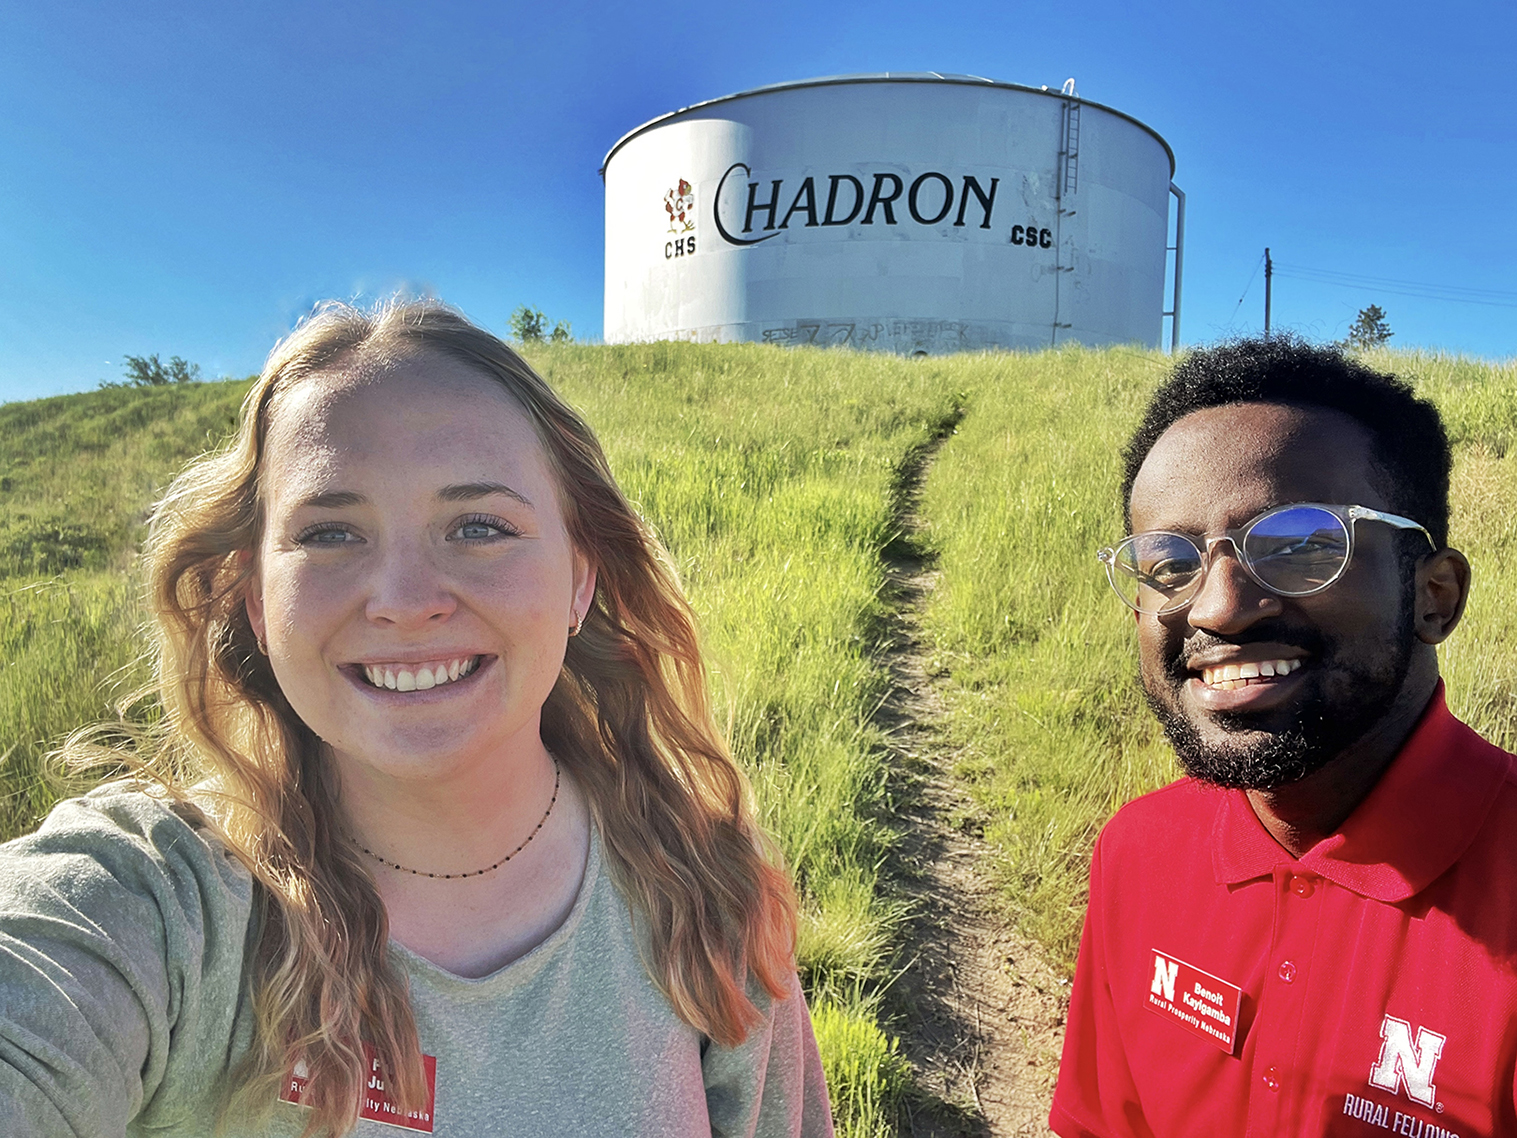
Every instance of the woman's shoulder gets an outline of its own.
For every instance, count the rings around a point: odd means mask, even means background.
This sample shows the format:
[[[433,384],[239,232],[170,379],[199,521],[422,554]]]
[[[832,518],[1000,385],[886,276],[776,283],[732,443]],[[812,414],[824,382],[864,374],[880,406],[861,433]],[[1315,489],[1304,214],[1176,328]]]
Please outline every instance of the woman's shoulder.
[[[213,908],[222,916],[245,923],[252,907],[253,883],[247,867],[224,845],[208,815],[188,799],[176,799],[166,792],[131,781],[105,783],[80,796],[58,802],[37,829],[0,846],[0,891],[59,891],[76,899],[91,892],[167,893],[198,910]]]

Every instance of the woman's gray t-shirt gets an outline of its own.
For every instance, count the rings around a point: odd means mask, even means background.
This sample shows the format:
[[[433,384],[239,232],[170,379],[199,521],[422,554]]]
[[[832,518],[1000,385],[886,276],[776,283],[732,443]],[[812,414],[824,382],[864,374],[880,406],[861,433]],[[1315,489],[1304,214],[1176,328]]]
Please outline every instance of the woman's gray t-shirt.
[[[253,886],[248,872],[214,837],[195,829],[157,797],[116,784],[59,804],[37,832],[0,847],[0,1135],[33,1136],[212,1136],[227,1073],[248,1048],[253,1024],[243,972],[249,949]],[[584,879],[570,916],[542,945],[489,977],[462,979],[391,942],[392,958],[408,979],[423,1052],[436,1058],[433,1117],[383,1121],[362,1117],[353,1133],[361,1138],[399,1138],[416,1130],[454,1138],[545,1135],[738,1135],[766,1138],[829,1136],[832,1125],[816,1045],[798,986],[785,1001],[757,995],[766,1019],[734,1049],[708,1042],[677,1017],[642,965],[634,919],[603,861],[594,833]],[[264,1128],[227,1119],[226,1138],[299,1136],[309,1118],[304,1107],[279,1102]],[[381,1092],[375,1091],[364,1114],[386,1116]]]

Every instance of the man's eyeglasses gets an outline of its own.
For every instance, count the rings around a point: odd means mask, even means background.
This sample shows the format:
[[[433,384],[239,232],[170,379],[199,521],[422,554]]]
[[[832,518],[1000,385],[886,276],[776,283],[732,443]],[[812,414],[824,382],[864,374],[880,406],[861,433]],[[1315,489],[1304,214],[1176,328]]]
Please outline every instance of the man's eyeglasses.
[[[1199,591],[1217,543],[1230,542],[1240,563],[1253,580],[1270,592],[1287,597],[1309,596],[1327,589],[1344,573],[1352,556],[1356,521],[1377,521],[1401,529],[1420,531],[1434,545],[1425,527],[1407,518],[1365,507],[1302,503],[1272,507],[1239,528],[1197,538],[1180,533],[1153,531],[1136,534],[1098,552],[1112,586],[1124,603],[1139,613],[1166,615],[1188,606]]]

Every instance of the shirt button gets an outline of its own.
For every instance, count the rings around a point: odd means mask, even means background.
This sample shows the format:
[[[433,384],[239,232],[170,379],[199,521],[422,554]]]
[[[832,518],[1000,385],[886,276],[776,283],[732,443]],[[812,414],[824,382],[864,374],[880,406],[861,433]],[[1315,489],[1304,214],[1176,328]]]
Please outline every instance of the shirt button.
[[[1297,968],[1293,961],[1287,960],[1279,964],[1278,975],[1281,980],[1286,983],[1292,983],[1297,973]]]
[[[1280,1086],[1279,1069],[1274,1066],[1270,1066],[1265,1071],[1263,1075],[1263,1080],[1267,1088],[1273,1092],[1277,1092]]]
[[[1290,881],[1290,888],[1293,893],[1302,898],[1310,897],[1314,891],[1314,885],[1310,878],[1298,875],[1292,877]]]

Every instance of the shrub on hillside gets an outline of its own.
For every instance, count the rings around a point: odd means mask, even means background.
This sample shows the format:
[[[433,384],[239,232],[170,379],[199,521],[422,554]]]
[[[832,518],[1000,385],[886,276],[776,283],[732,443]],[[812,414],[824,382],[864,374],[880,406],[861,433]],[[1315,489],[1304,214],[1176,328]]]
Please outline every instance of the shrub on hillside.
[[[21,512],[11,517],[0,530],[0,578],[13,577],[54,576],[66,571],[79,569],[98,570],[107,567],[112,543],[105,535],[87,525],[52,517],[35,518]]]
[[[198,382],[202,379],[201,367],[175,355],[165,365],[156,353],[149,356],[124,355],[126,381],[101,381],[99,387],[155,387]]]
[[[546,342],[565,343],[572,341],[571,323],[563,320],[555,321],[550,331],[547,318],[542,311],[523,305],[513,311],[508,321],[512,338],[522,344],[534,344]]]

